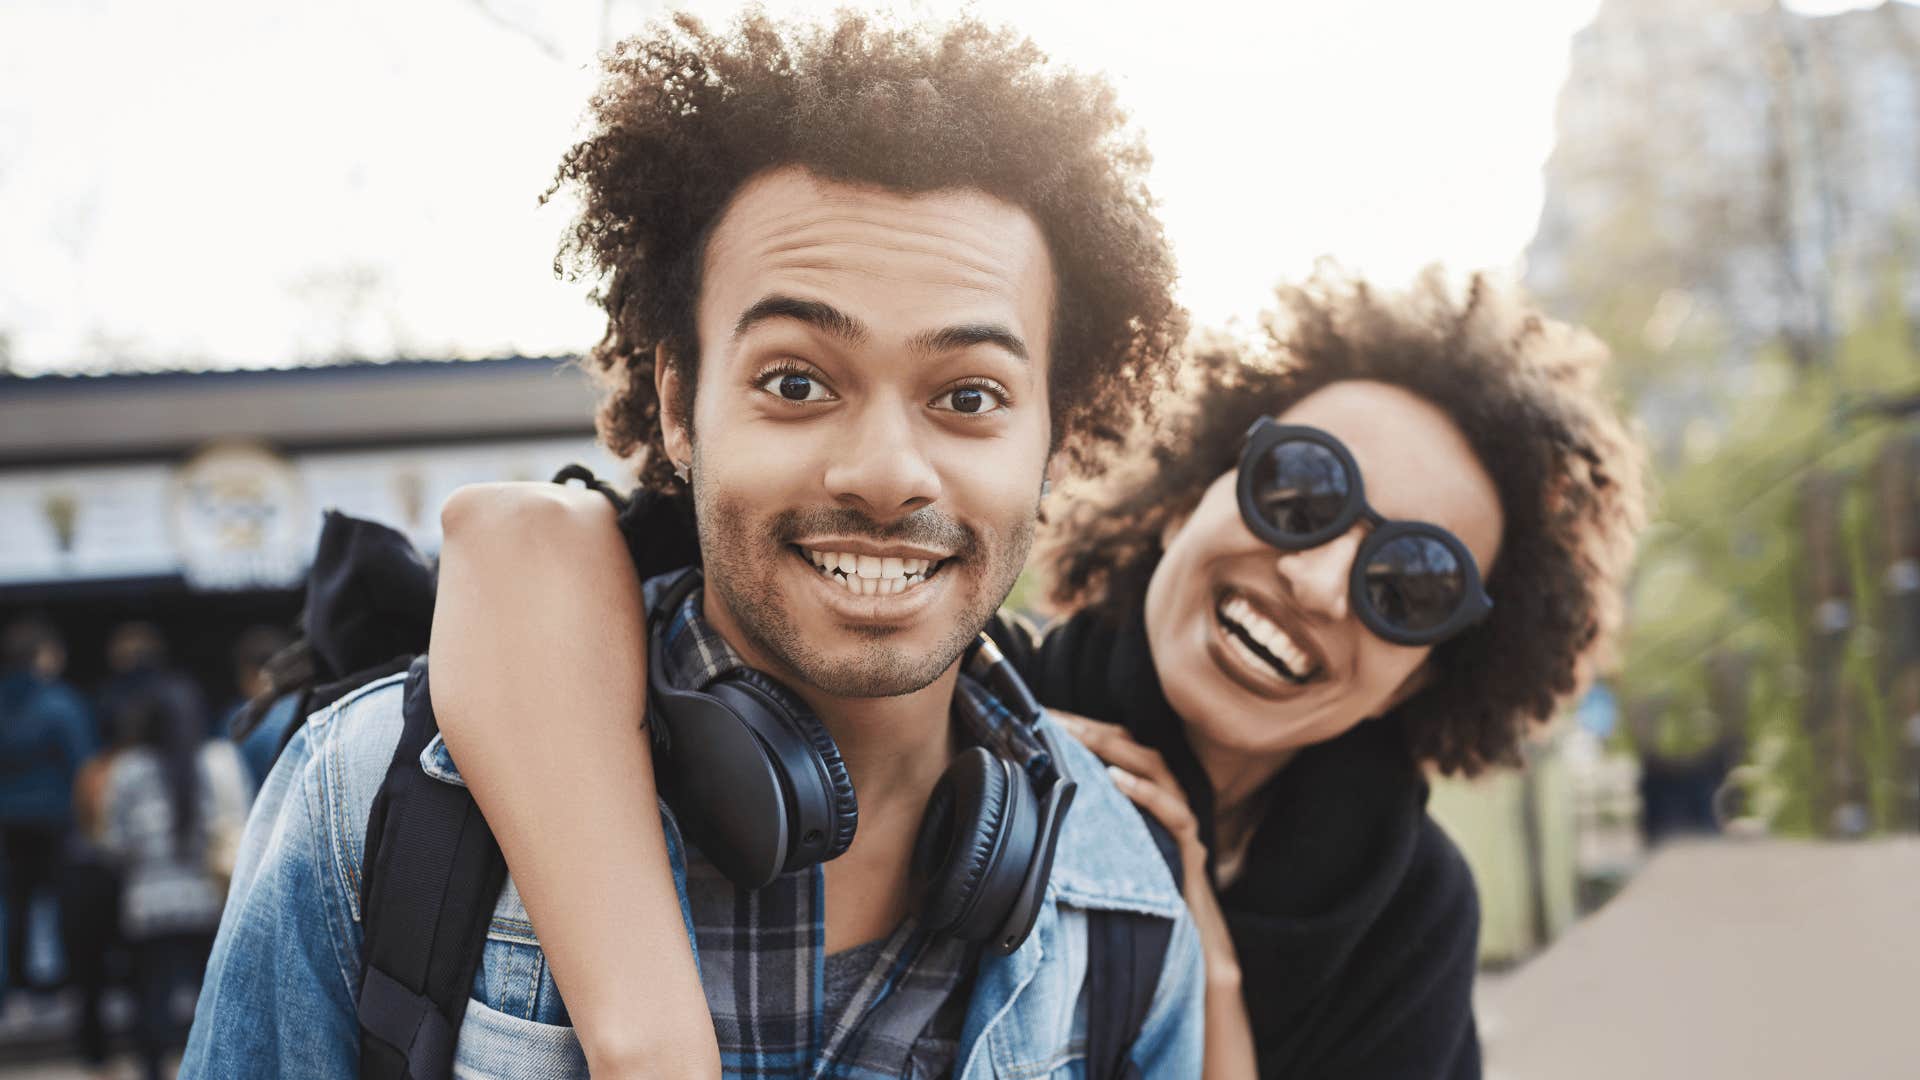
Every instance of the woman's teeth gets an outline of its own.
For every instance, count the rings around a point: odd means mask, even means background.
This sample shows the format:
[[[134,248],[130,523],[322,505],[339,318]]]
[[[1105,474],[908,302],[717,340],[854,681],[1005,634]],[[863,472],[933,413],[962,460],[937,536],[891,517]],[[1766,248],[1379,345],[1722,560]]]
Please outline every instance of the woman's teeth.
[[[850,592],[865,596],[882,596],[900,593],[925,581],[944,561],[913,558],[878,557],[839,552],[818,551],[802,548],[803,555],[824,575],[843,584]]]
[[[1246,599],[1237,596],[1229,599],[1220,608],[1220,615],[1231,627],[1236,628],[1268,654],[1263,660],[1278,660],[1282,674],[1295,681],[1303,681],[1312,675],[1310,658],[1281,628],[1263,615]]]

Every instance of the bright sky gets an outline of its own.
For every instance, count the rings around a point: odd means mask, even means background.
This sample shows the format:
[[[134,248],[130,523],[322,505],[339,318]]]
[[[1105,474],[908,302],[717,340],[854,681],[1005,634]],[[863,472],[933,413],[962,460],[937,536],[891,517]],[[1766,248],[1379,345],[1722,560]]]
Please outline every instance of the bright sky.
[[[569,207],[535,203],[577,132],[604,34],[630,30],[667,5],[649,0],[350,0],[322,4],[226,0],[167,5],[118,0],[11,0],[0,11],[0,325],[18,371],[89,369],[114,361],[149,366],[274,366],[331,355],[477,356],[581,351],[600,329],[583,284],[555,280],[549,268]],[[1427,262],[1511,271],[1533,230],[1570,35],[1591,18],[1598,0],[1105,1],[973,0],[974,12],[1019,26],[1062,61],[1110,74],[1157,157],[1152,182],[1182,263],[1184,300],[1205,323],[1252,317],[1278,279],[1301,276],[1321,254],[1387,281],[1403,280]],[[735,0],[690,0],[693,11],[723,18]],[[1792,7],[1823,12],[1864,5],[1845,0],[1805,0]],[[894,6],[951,13],[958,0],[923,0]],[[776,14],[810,7],[787,0],[766,4]]]

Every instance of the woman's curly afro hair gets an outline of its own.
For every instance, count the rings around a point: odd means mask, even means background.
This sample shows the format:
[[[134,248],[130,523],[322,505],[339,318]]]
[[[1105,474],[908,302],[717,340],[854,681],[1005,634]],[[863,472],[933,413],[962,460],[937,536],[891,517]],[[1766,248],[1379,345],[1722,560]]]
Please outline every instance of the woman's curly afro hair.
[[[616,455],[649,450],[640,472],[643,485],[662,489],[669,481],[653,373],[656,345],[691,377],[700,362],[695,317],[706,240],[734,194],[755,175],[780,166],[800,166],[823,178],[910,194],[957,188],[981,190],[1031,214],[1049,245],[1056,283],[1050,393],[1054,444],[1088,472],[1097,467],[1094,445],[1112,441],[1166,381],[1185,320],[1172,296],[1173,260],[1143,182],[1149,159],[1103,80],[1053,68],[1036,46],[1008,31],[964,20],[942,28],[884,27],[849,12],[818,26],[788,26],[751,11],[723,34],[684,14],[618,45],[606,60],[606,79],[591,103],[591,130],[565,155],[552,189],[578,188],[583,205],[554,267],[594,275],[609,324],[590,360],[608,388],[600,413],[601,436]],[[666,403],[684,417],[691,400]]]
[[[1490,765],[1515,763],[1528,722],[1545,719],[1582,685],[1618,627],[1621,587],[1643,519],[1643,453],[1599,386],[1608,354],[1597,338],[1547,319],[1478,276],[1459,296],[1432,270],[1405,294],[1384,294],[1324,270],[1304,286],[1281,289],[1263,348],[1249,350],[1223,343],[1196,345],[1181,397],[1162,428],[1141,428],[1127,464],[1109,471],[1072,513],[1050,530],[1043,556],[1052,602],[1066,608],[1092,607],[1117,620],[1141,610],[1166,524],[1191,512],[1210,483],[1237,464],[1245,432],[1257,417],[1278,414],[1329,383],[1364,378],[1403,387],[1442,409],[1458,426],[1495,483],[1505,517],[1500,553],[1486,585],[1495,605],[1489,619],[1433,649],[1430,680],[1397,712],[1414,756],[1448,773],[1476,774]]]

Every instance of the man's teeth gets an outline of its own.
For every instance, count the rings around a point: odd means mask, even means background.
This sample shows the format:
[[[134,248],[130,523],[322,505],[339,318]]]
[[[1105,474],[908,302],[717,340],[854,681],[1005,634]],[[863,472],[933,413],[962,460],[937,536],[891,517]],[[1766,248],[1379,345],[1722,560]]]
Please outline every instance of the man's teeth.
[[[882,557],[802,549],[814,566],[829,578],[839,581],[855,594],[867,596],[896,594],[924,581],[939,564],[936,560],[914,558]]]
[[[1233,597],[1220,607],[1222,615],[1239,626],[1246,634],[1283,663],[1295,677],[1304,679],[1311,674],[1309,657],[1281,628],[1263,615],[1242,597]]]

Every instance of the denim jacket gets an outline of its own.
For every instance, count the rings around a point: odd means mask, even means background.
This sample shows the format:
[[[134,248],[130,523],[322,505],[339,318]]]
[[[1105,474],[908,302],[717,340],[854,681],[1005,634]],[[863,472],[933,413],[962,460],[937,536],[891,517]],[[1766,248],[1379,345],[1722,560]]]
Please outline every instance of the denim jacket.
[[[365,686],[311,717],[289,744],[263,787],[249,822],[181,1068],[182,1078],[330,1078],[356,1075],[359,1037],[355,1011],[362,943],[360,879],[365,821],[402,729],[402,675]],[[1173,936],[1155,998],[1131,1057],[1146,1078],[1199,1076],[1203,1031],[1203,969],[1196,932],[1169,873],[1137,813],[1090,754],[1064,736],[1062,770],[1079,784],[1034,932],[1015,954],[984,958],[976,973],[953,1075],[959,1080],[1084,1076],[1088,910],[1138,911],[1174,920]],[[509,879],[499,898],[456,1048],[456,1077],[586,1078],[587,1064],[517,890]],[[444,783],[463,783],[443,744],[437,738],[422,755],[421,768]],[[684,852],[669,822],[668,850],[685,909]]]
[[[0,823],[59,827],[71,820],[74,777],[80,765],[95,751],[93,725],[87,704],[73,688],[59,680],[43,680],[27,671],[0,673]]]

